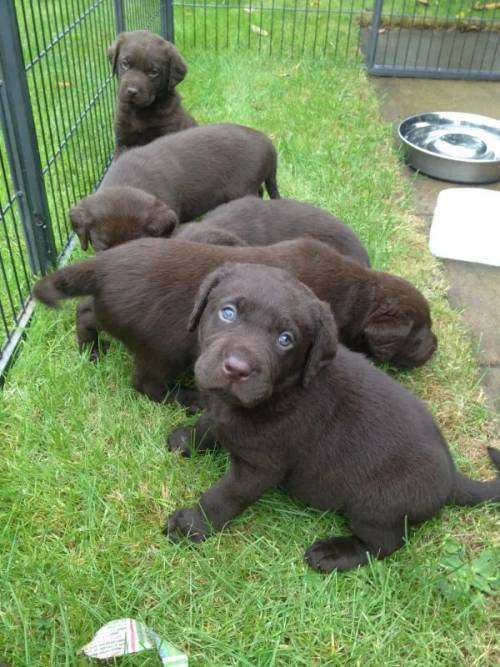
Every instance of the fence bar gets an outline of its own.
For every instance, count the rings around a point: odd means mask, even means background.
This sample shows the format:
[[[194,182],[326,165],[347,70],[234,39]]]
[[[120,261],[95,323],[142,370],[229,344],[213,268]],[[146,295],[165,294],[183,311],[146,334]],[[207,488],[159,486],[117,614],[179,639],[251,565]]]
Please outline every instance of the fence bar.
[[[367,62],[368,72],[374,66],[377,47],[380,23],[383,5],[384,0],[375,0],[373,10],[369,41],[367,51]]]
[[[115,11],[116,29],[117,33],[125,31],[125,17],[123,7],[123,0],[114,0],[115,7]]]
[[[394,67],[387,67],[383,65],[375,65],[368,72],[373,75],[392,77],[418,77],[423,78],[446,79],[480,80],[491,81],[500,81],[500,71],[461,70],[457,69],[427,69],[419,67],[408,68]]]
[[[6,344],[1,350],[0,359],[0,389],[3,384],[6,372],[13,360],[18,346],[24,335],[35,308],[35,302],[32,297],[28,297],[23,305],[21,316],[17,319],[16,326]]]
[[[40,158],[30,100],[15,9],[14,0],[3,0],[0,4],[0,112],[5,138],[5,144],[15,189],[18,191],[21,218],[32,270],[36,273],[44,273],[56,265],[56,250],[50,220],[49,210],[42,175]]]
[[[160,0],[161,31],[162,36],[172,43],[175,43],[174,22],[173,0]]]

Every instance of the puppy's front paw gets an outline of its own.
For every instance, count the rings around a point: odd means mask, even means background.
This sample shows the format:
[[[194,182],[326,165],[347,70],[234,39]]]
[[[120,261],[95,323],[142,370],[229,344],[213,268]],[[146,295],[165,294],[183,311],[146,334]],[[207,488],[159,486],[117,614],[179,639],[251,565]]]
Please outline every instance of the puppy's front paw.
[[[201,396],[199,391],[187,389],[179,388],[173,396],[178,403],[185,409],[188,414],[194,414],[200,412],[204,408],[202,396]]]
[[[162,532],[173,542],[177,542],[185,537],[196,543],[203,541],[208,535],[210,531],[209,527],[205,521],[199,508],[195,507],[192,508],[182,508],[174,512],[170,517]]]
[[[183,457],[189,458],[191,455],[192,429],[188,427],[181,427],[172,432],[168,437],[166,445],[168,450],[172,452],[180,452]]]
[[[326,573],[336,570],[343,571],[348,570],[357,566],[366,564],[368,560],[366,549],[358,539],[353,536],[351,537],[336,537],[324,540],[320,540],[316,542],[305,551],[305,558],[308,564],[315,570]]]
[[[110,347],[110,342],[105,340],[100,340],[98,344],[91,349],[89,355],[89,360],[94,363],[98,362],[100,358],[107,353]]]

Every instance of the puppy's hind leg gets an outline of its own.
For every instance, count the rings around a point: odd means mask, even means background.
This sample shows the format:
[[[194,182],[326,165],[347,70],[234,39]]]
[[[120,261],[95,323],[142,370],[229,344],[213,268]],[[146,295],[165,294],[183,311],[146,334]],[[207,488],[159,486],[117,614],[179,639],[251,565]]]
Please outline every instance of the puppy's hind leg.
[[[190,414],[198,412],[204,408],[204,404],[200,392],[196,389],[188,389],[180,387],[169,392],[168,399],[174,400],[178,403]]]
[[[351,569],[357,566],[367,564],[370,556],[376,558],[385,558],[402,546],[404,538],[404,524],[389,526],[378,526],[360,522],[353,522],[353,535],[348,537],[335,537],[315,542],[305,553],[305,559],[312,568],[325,573],[335,570],[343,571]]]
[[[140,393],[144,394],[151,400],[157,402],[163,402],[167,394],[167,371],[162,366],[161,362],[157,362],[156,366],[152,364],[135,356],[135,365],[132,386]]]
[[[80,351],[89,349],[91,361],[97,361],[99,355],[105,353],[109,346],[109,342],[103,341],[99,345],[99,328],[94,308],[94,301],[92,297],[86,297],[81,300],[77,306],[76,311],[76,322],[77,338]]]
[[[173,452],[179,452],[183,456],[187,458],[191,457],[192,449],[196,452],[205,452],[214,450],[218,448],[218,444],[211,429],[211,423],[204,413],[193,427],[182,427],[177,429],[170,434],[167,439],[167,449]]]

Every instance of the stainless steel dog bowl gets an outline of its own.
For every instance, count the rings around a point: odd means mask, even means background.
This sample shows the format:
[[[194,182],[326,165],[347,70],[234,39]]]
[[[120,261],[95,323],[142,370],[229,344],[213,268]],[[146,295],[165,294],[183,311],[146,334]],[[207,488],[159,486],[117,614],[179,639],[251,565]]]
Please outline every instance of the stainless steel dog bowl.
[[[428,175],[448,181],[464,183],[485,183],[500,180],[500,121],[480,115],[452,112],[431,112],[412,116],[402,121],[398,128],[399,138],[404,147],[405,159],[412,167]]]

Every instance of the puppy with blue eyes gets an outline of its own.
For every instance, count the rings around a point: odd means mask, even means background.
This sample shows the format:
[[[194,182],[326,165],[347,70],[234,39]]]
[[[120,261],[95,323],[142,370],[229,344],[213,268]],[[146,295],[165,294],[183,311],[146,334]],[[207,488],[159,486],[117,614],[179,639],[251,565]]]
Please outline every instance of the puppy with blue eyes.
[[[120,33],[114,43],[108,50],[108,57],[114,74],[118,77],[119,83],[115,118],[116,156],[125,149],[135,146],[146,144],[160,136],[192,127],[197,125],[196,120],[182,107],[182,99],[175,87],[184,79],[187,73],[187,66],[173,44],[156,34],[144,30]]]
[[[404,367],[413,367],[425,363],[435,351],[437,343],[427,302],[417,289],[403,279],[389,274],[370,270],[336,252],[332,247],[312,239],[299,239],[263,247],[231,247],[190,242],[181,240],[143,238],[123,244],[45,276],[34,287],[34,296],[49,307],[56,307],[62,299],[85,296],[77,314],[77,333],[80,349],[89,349],[94,359],[99,352],[98,337],[103,330],[122,342],[134,356],[134,387],[157,402],[165,399],[168,384],[195,361],[197,352],[196,335],[185,332],[192,305],[201,283],[209,273],[228,262],[259,263],[287,270],[306,285],[334,311],[341,341],[353,349],[370,353],[375,359]],[[127,160],[125,154],[117,163]]]
[[[274,336],[269,340],[264,340],[257,330],[245,337],[244,344],[235,343],[235,333],[245,320],[250,306],[243,296],[223,306],[213,315],[213,326],[219,335],[211,342],[210,353],[206,353],[199,358],[195,368],[197,383],[201,389],[225,393],[228,402],[251,408],[269,399],[276,387],[289,378],[291,355],[284,354],[295,346],[295,355],[300,351],[301,342],[292,318],[286,315],[276,318],[273,313],[270,319],[275,320],[266,327],[266,322],[260,321],[266,330],[273,328]],[[220,330],[220,322],[234,326],[225,328],[225,334]],[[210,325],[206,323],[203,332],[210,338]],[[192,318],[190,326],[194,326],[195,322]],[[250,270],[250,275],[256,271]]]
[[[185,537],[197,543],[219,530],[269,490],[279,486],[298,500],[323,510],[340,510],[351,520],[352,535],[318,540],[306,552],[306,562],[319,571],[345,570],[367,563],[370,557],[384,558],[403,546],[406,522],[419,523],[436,515],[446,504],[471,505],[487,500],[500,501],[500,479],[484,482],[470,480],[457,471],[443,437],[424,404],[363,357],[337,344],[336,326],[330,309],[303,284],[281,269],[254,264],[228,264],[207,276],[200,289],[189,322],[189,330],[198,328],[199,355],[195,365],[196,384],[204,393],[207,410],[194,428],[175,431],[171,439],[172,448],[193,440],[199,448],[212,448],[217,441],[230,453],[230,466],[226,475],[206,491],[195,506],[174,511],[164,530],[173,542]],[[490,458],[500,470],[500,451],[489,448]]]

